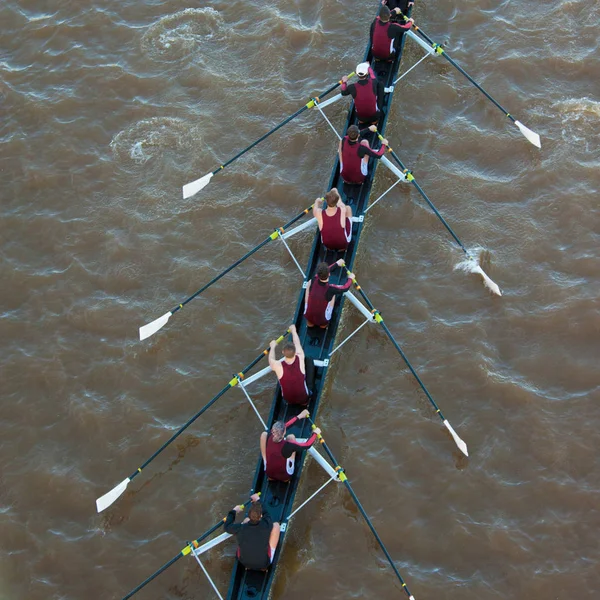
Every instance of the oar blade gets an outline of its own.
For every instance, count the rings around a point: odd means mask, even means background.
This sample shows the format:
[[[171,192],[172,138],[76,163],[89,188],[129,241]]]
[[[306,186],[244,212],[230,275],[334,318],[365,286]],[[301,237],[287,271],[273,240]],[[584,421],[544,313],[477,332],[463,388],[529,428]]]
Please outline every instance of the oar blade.
[[[499,296],[502,296],[502,293],[499,287],[485,272],[478,264],[477,267],[472,270],[473,273],[479,273],[483,278],[485,287],[489,289],[493,293]]]
[[[445,419],[443,422],[446,427],[452,436],[456,444],[463,454],[468,457],[469,456],[467,447],[466,443],[462,440],[454,430],[448,421]]]
[[[126,478],[114,488],[109,492],[96,500],[97,512],[100,513],[114,503],[125,491],[130,481],[130,478]]]
[[[541,140],[539,135],[525,126],[519,121],[515,121],[515,125],[518,127],[521,132],[532,144],[541,149]]]
[[[201,190],[208,185],[213,176],[213,173],[209,173],[199,179],[189,183],[183,186],[183,200],[193,196]]]
[[[141,341],[151,336],[163,327],[168,321],[172,315],[172,312],[168,312],[152,322],[145,325],[139,328],[139,336]]]

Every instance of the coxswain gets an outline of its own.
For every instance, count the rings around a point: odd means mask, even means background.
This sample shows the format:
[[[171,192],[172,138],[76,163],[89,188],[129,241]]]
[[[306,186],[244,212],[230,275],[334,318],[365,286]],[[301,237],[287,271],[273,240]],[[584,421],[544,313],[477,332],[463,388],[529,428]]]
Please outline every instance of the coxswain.
[[[268,569],[273,560],[280,537],[280,523],[273,522],[271,516],[263,509],[257,493],[251,496],[252,503],[248,511],[248,516],[240,523],[235,523],[236,515],[244,510],[240,505],[235,506],[227,515],[224,526],[225,532],[237,536],[238,548],[236,555],[241,564],[247,569],[256,570],[264,570]]]
[[[356,66],[355,72],[358,77],[358,83],[347,85],[348,77],[342,76],[341,96],[351,95],[354,100],[355,108],[359,122],[369,124],[374,123],[378,120],[383,103],[384,93],[384,87],[383,83],[379,81],[367,61]]]
[[[351,240],[352,228],[352,209],[343,202],[337,188],[332,188],[325,196],[326,209],[323,209],[323,199],[318,197],[313,206],[313,215],[317,220],[322,242],[325,247],[330,250],[342,251],[346,250]]]
[[[260,448],[266,474],[269,479],[288,482],[294,473],[296,451],[308,448],[312,446],[320,433],[320,428],[315,428],[310,438],[304,442],[297,442],[293,433],[286,436],[286,430],[299,420],[305,418],[309,415],[308,410],[305,409],[295,417],[286,422],[282,421],[277,421],[273,424],[269,433],[263,432],[260,438]]]
[[[368,164],[369,156],[378,159],[385,153],[388,146],[388,140],[384,139],[380,148],[376,151],[370,148],[369,142],[365,139],[359,140],[367,131],[376,132],[377,128],[373,125],[366,129],[361,130],[355,125],[351,125],[347,130],[346,135],[339,143],[338,152],[340,163],[340,175],[345,183],[359,185],[363,183],[368,173]]]
[[[314,278],[308,282],[305,293],[305,307],[304,316],[306,319],[308,327],[318,326],[322,328],[326,328],[331,318],[335,301],[337,295],[341,295],[351,287],[354,275],[348,271],[348,279],[344,285],[335,285],[329,283],[330,272],[336,265],[342,267],[345,263],[341,259],[329,266],[324,261],[318,264]]]
[[[382,5],[379,11],[379,16],[372,22],[370,30],[370,40],[372,53],[374,58],[383,61],[390,61],[394,59],[402,37],[405,31],[409,30],[414,22],[412,18],[401,24],[389,22],[391,14],[388,6]],[[399,13],[401,9],[396,9]]]
[[[284,400],[289,404],[304,406],[308,404],[311,386],[307,386],[307,366],[314,370],[313,362],[306,359],[295,325],[291,324],[289,328],[293,342],[284,344],[282,349],[283,360],[277,360],[274,352],[278,342],[274,340],[270,342],[270,349],[268,358],[270,367],[276,374],[280,384]]]

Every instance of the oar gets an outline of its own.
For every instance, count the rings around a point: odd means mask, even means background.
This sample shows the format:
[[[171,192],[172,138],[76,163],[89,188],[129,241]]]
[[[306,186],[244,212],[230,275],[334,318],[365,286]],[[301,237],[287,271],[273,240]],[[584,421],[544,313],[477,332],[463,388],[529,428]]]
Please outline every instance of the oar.
[[[383,328],[388,337],[399,353],[436,411],[441,420],[452,436],[459,449],[468,457],[468,451],[466,443],[460,438],[443,414],[423,383],[399,345],[388,328],[378,310],[376,310],[364,291],[354,277],[354,283],[356,288],[359,292],[369,308],[372,312],[375,319]]]
[[[429,36],[413,23],[413,28],[431,45],[435,52],[443,56],[481,92],[516,125],[529,142],[541,149],[540,136],[536,133],[525,126],[521,122],[517,120],[468,74],[456,61],[451,58],[441,45],[434,42]],[[409,19],[404,15],[402,15],[405,21]]]
[[[101,512],[114,503],[125,491],[130,482],[151,462],[168,446],[223,395],[230,389],[236,386],[246,373],[254,367],[263,357],[267,356],[269,352],[269,348],[267,348],[239,373],[229,381],[229,383],[208,403],[179,429],[148,459],[134,472],[106,494],[96,500],[97,511]],[[279,344],[290,331],[288,330],[276,340]]]
[[[271,241],[276,240],[288,228],[297,221],[312,210],[313,204],[283,226],[277,229],[262,242],[243,256],[185,300],[183,301],[174,308],[157,319],[139,328],[139,334],[140,340],[144,340],[152,335],[162,328],[169,320],[172,315],[181,309],[188,303],[206,290],[228,273]]]
[[[391,147],[387,149],[403,171],[407,181],[411,182],[439,219],[456,242],[466,255],[468,260],[470,273],[479,273],[483,278],[485,286],[500,297],[502,294],[499,287],[484,271],[475,257],[471,256],[463,244],[431,201],[413,176],[411,171],[407,169],[400,159],[396,154]],[[378,133],[379,140],[383,140],[383,137]]]
[[[194,181],[183,186],[183,198],[185,199],[194,195],[208,185],[213,176],[235,161],[262,141],[308,109],[313,108],[319,99],[327,95],[342,84],[341,79],[316,98],[311,99],[302,107],[298,110],[250,145],[213,171]],[[348,77],[349,78],[355,74],[351,73]]]
[[[409,600],[415,600],[410,592],[405,582],[393,561],[387,549],[371,522],[371,521],[351,486],[343,469],[339,464],[323,438],[322,434],[317,434],[318,440],[331,460],[336,472],[338,473],[339,480],[346,486],[352,498],[386,557],[389,563],[401,584],[402,588],[409,598]],[[316,429],[315,423],[309,419],[312,424],[312,430]]]
[[[194,541],[188,543],[175,557],[169,561],[125,596],[124,596],[122,600],[127,600],[139,591],[155,578],[162,573],[182,557],[190,554],[193,550],[197,548],[202,541],[214,532],[225,523],[227,516],[226,516]],[[246,503],[251,502],[251,498],[246,501]],[[246,504],[242,504],[241,507],[244,508]]]

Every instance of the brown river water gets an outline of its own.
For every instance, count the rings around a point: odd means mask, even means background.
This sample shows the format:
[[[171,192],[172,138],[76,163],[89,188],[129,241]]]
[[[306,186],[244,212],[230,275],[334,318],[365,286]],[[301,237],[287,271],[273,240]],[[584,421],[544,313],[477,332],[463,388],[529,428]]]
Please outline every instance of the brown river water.
[[[221,1],[191,4],[176,0],[73,3],[62,0],[5,0],[0,3],[0,144],[1,217],[0,600],[119,599],[247,497],[256,464],[260,426],[239,388],[229,392],[144,471],[113,506],[97,515],[94,501],[131,473],[292,321],[302,277],[280,243],[269,245],[177,314],[160,333],[140,343],[137,329],[168,311],[324,193],[338,143],[317,111],[307,112],[214,178],[199,195],[183,201],[180,187],[215,168],[349,71],[362,59],[376,3],[368,0]],[[416,600],[600,599],[600,474],[596,454],[600,426],[599,309],[600,62],[598,55],[598,0],[469,0],[446,2],[428,0],[415,6],[415,20],[519,119],[542,136],[540,152],[504,116],[443,59],[427,59],[398,84],[386,135],[468,249],[481,252],[482,263],[505,295],[492,297],[478,276],[453,269],[465,257],[411,185],[396,186],[369,214],[354,269],[442,411],[469,446],[470,458],[463,458],[384,333],[373,324],[361,330],[335,356],[317,420]],[[402,590],[344,487],[329,486],[293,520],[271,597],[278,599],[402,598]],[[195,561],[187,556],[135,596],[141,600],[217,598]],[[205,565],[224,594],[236,548],[232,541],[205,555]],[[276,381],[266,376],[250,390],[266,418]],[[312,461],[305,471],[298,498],[306,498],[325,478]],[[310,230],[289,241],[301,264],[307,260],[314,234]],[[348,105],[347,99],[325,110],[337,129],[343,126]],[[349,334],[363,318],[348,304],[339,335]],[[381,194],[395,181],[389,170],[379,167],[373,193]],[[401,73],[420,58],[423,51],[409,40]]]

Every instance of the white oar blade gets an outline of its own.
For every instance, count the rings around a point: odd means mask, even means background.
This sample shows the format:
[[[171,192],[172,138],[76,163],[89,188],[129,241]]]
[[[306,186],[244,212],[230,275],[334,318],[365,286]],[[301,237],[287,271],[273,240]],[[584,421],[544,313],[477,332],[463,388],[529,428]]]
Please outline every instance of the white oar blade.
[[[155,333],[163,327],[168,321],[172,315],[172,312],[168,312],[159,318],[154,321],[139,328],[139,336],[141,341],[149,337]]]
[[[446,427],[449,431],[453,438],[456,444],[463,454],[468,457],[468,451],[466,443],[462,440],[454,430],[447,420],[442,421]]]
[[[183,198],[186,199],[194,195],[208,185],[213,175],[212,173],[208,173],[208,174],[199,179],[187,184],[183,186]]]
[[[531,130],[518,121],[515,121],[515,125],[518,127],[521,132],[532,144],[541,149],[541,143],[540,136],[536,133]]]
[[[130,477],[124,480],[109,492],[96,500],[97,512],[100,513],[115,502],[125,491],[130,481]]]
[[[503,296],[499,287],[485,272],[478,264],[477,267],[471,272],[481,274],[484,280],[484,284],[490,291],[499,296]]]

